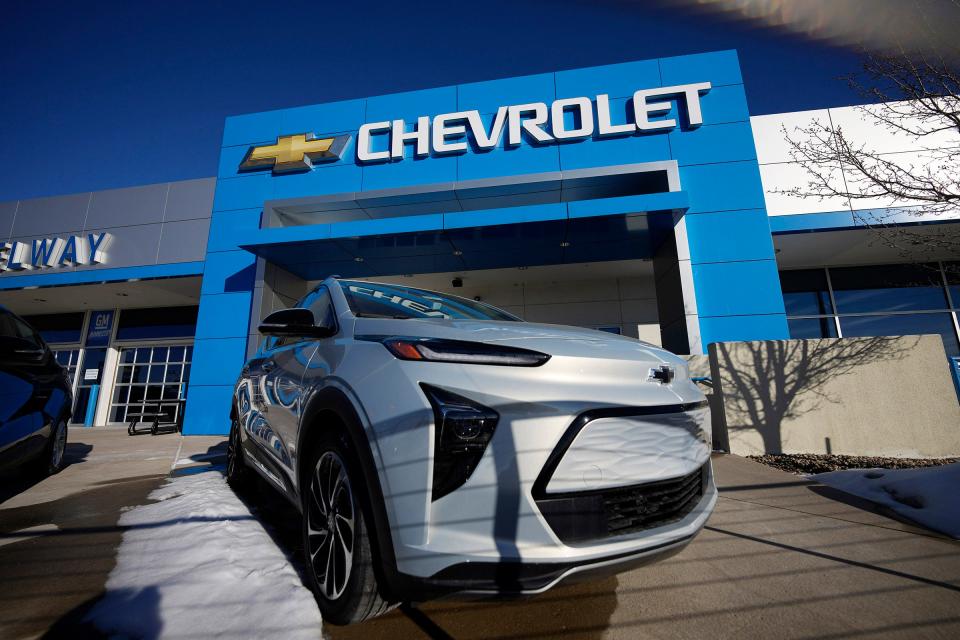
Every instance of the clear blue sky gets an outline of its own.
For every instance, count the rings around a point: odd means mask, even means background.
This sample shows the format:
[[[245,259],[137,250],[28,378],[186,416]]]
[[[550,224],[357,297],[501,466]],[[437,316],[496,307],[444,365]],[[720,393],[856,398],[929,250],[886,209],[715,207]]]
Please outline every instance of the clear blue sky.
[[[653,2],[617,0],[488,0],[479,3],[425,0],[414,2],[300,0],[211,2],[205,0],[64,2],[7,2],[0,23],[0,201],[215,175],[224,117],[230,115],[486,79],[720,49],[738,48],[753,115],[854,103],[857,99],[837,77],[856,70],[859,59],[850,51],[710,13],[680,9]]]

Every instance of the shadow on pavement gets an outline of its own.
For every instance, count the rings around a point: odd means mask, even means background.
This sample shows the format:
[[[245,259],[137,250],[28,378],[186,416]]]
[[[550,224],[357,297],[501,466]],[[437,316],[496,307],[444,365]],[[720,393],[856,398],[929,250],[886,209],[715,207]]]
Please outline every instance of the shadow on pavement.
[[[324,624],[324,636],[334,640],[368,640],[425,637],[437,640],[452,638],[493,638],[523,636],[597,638],[601,636],[617,606],[617,577],[555,588],[544,595],[507,601],[489,600],[448,600],[425,603],[415,606],[405,605],[379,618],[349,628]],[[239,497],[260,521],[299,574],[305,587],[309,588],[302,552],[301,524],[299,512],[258,479],[250,491]],[[584,633],[582,629],[601,630]],[[590,606],[582,606],[585,599]]]
[[[0,475],[0,504],[28,490],[47,478],[41,474],[35,473],[29,467],[25,466],[15,470],[11,470]],[[68,442],[64,453],[64,469],[71,465],[84,462],[93,448],[91,444]]]
[[[100,593],[115,562],[115,554],[125,528],[117,524],[118,514],[127,506],[145,503],[149,493],[163,482],[164,475],[152,475],[103,482],[101,486],[47,502],[4,510],[0,530],[0,573],[3,577],[4,594],[0,601],[0,637],[33,637],[56,630],[60,637],[82,638],[95,636],[85,632],[81,613],[100,597],[89,599],[89,594]],[[45,529],[24,536],[22,530],[46,524]]]

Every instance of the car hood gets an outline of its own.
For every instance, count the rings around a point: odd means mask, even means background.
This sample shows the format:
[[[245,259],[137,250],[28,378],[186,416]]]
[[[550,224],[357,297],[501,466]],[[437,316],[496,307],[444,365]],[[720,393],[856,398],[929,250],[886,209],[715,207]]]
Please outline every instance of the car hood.
[[[675,364],[682,363],[682,359],[661,348],[633,339],[601,331],[569,326],[523,322],[436,319],[399,319],[357,318],[354,330],[355,335],[382,335],[439,338],[501,344],[530,349],[554,356],[583,357],[613,359]]]

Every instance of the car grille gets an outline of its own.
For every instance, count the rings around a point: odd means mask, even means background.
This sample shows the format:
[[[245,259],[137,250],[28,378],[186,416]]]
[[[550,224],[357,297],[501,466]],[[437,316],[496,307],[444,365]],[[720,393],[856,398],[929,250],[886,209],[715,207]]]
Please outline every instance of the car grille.
[[[554,496],[541,496],[535,501],[556,535],[565,543],[576,543],[630,534],[663,526],[679,521],[688,515],[703,497],[707,474],[707,464],[684,477],[601,491],[577,492]]]
[[[651,483],[621,490],[615,490],[602,494],[604,515],[606,520],[607,535],[612,536],[626,534],[658,527],[680,520],[692,511],[703,495],[703,467],[686,476],[676,479]]]

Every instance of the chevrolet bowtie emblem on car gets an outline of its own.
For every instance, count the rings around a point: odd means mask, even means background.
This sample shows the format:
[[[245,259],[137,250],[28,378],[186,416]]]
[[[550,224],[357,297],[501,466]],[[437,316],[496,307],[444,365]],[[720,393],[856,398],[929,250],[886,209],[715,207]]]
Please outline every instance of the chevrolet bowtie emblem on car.
[[[651,368],[649,374],[649,380],[655,380],[662,384],[668,384],[675,378],[675,372],[673,368],[667,365],[662,365],[658,368]]]
[[[272,168],[274,174],[310,170],[315,162],[327,162],[339,160],[344,149],[351,135],[317,138],[311,132],[278,137],[275,144],[269,145],[251,146],[238,168],[242,171],[248,171]]]

